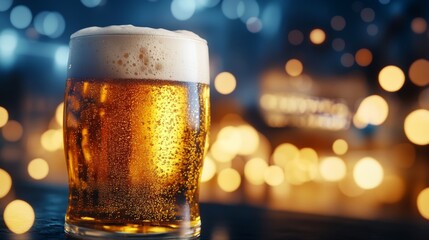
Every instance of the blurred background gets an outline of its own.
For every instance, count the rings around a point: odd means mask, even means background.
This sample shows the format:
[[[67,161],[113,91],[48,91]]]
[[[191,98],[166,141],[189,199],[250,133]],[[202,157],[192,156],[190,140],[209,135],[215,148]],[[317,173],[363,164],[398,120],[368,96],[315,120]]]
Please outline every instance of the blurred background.
[[[69,35],[83,27],[128,24],[158,28],[191,30],[207,40],[210,51],[212,120],[209,149],[202,174],[201,201],[228,204],[241,204],[278,210],[365,219],[410,219],[423,222],[429,219],[429,55],[429,1],[422,0],[302,1],[282,0],[157,0],[125,1],[103,0],[46,1],[0,0],[0,207],[1,211],[16,198],[14,191],[21,184],[68,185],[62,141],[62,114],[67,65]]]

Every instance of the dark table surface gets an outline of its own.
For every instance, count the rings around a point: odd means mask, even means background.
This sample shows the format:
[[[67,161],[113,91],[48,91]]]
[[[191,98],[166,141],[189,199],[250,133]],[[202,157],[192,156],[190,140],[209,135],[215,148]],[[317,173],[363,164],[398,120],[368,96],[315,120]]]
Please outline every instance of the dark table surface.
[[[282,212],[241,205],[235,206],[201,203],[202,231],[201,239],[225,240],[244,239],[283,239],[287,240],[300,239],[306,240],[317,239],[345,239],[349,240],[358,239],[389,239],[387,240],[429,239],[429,223],[425,221],[371,221],[334,217],[327,217],[300,213]],[[36,217],[33,227],[25,234],[17,235],[10,232],[6,227],[3,220],[3,213],[0,217],[0,240],[9,239],[17,240],[68,239],[63,233],[64,216],[67,203],[67,189],[63,187],[33,186],[23,185],[15,188],[15,197],[27,201],[34,208]]]

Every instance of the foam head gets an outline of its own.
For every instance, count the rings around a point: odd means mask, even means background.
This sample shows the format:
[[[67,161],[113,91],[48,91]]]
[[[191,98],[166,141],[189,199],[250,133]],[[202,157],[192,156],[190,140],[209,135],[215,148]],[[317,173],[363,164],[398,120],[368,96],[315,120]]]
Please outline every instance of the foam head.
[[[85,28],[71,35],[70,48],[68,78],[137,79],[153,79],[192,82],[199,82],[209,84],[209,63],[207,42],[194,33],[187,31],[170,31],[163,29],[156,29],[123,25],[124,26],[95,27]]]

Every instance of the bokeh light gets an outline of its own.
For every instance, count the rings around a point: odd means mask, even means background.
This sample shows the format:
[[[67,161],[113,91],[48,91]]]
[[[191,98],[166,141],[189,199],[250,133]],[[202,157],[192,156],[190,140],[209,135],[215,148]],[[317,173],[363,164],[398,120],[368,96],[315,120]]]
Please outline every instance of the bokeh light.
[[[256,17],[250,17],[246,22],[246,26],[249,32],[256,33],[261,31],[263,27],[262,23],[260,19]]]
[[[429,84],[429,77],[428,79],[429,73],[429,61],[425,59],[419,59],[415,61],[414,61],[410,67],[409,70],[408,74],[410,79],[415,85],[420,86],[425,86]]]
[[[241,141],[241,145],[239,149],[238,154],[245,155],[250,155],[254,153],[258,148],[260,141],[258,133],[251,125],[241,125],[237,127],[237,129],[240,135]]]
[[[339,139],[335,140],[332,146],[332,149],[335,154],[340,155],[344,155],[348,150],[348,143],[343,139]]]
[[[54,57],[56,65],[60,67],[66,67],[68,62],[69,48],[70,47],[65,46],[61,46],[57,48],[55,52],[55,57]]]
[[[429,220],[429,188],[427,188],[423,190],[418,194],[417,202],[417,206],[420,213],[423,217]]]
[[[201,178],[201,182],[206,182],[212,179],[214,176],[216,172],[216,165],[214,161],[210,158],[209,157],[205,157],[204,163],[203,166],[202,174]]]
[[[265,169],[264,178],[265,181],[268,185],[273,186],[278,186],[283,183],[284,179],[284,173],[282,168],[278,166],[274,165],[272,165]]]
[[[65,29],[65,22],[64,18],[60,13],[56,12],[48,12],[43,19],[43,30],[42,34],[46,35],[52,38],[56,38],[60,36],[61,36]]]
[[[264,183],[265,177],[265,171],[268,166],[267,162],[261,158],[252,158],[246,162],[244,169],[244,173],[246,180],[255,185],[260,185]]]
[[[81,0],[81,3],[85,6],[89,8],[93,8],[99,6],[102,2],[102,0]]]
[[[345,48],[345,41],[343,39],[339,38],[335,38],[332,42],[332,47],[335,51],[340,52],[344,50]]]
[[[183,0],[173,0],[171,3],[171,11],[174,17],[177,19],[182,21],[190,19],[194,14],[196,9],[196,6],[195,1]]]
[[[4,108],[0,106],[0,128],[4,126],[8,122],[9,116],[8,111]]]
[[[333,182],[342,180],[345,177],[346,173],[346,166],[344,162],[341,158],[332,156],[330,157],[326,157],[321,160],[319,167],[319,171],[322,178],[327,181]]]
[[[240,133],[240,132],[237,127],[233,126],[227,126],[223,128],[218,132],[216,144],[217,142],[223,151],[230,153],[237,154],[239,151],[241,147],[242,143],[242,139]]]
[[[255,18],[258,19],[259,14],[260,10],[258,2],[254,0],[247,0],[243,1],[240,1],[237,7],[237,13],[240,18],[244,23],[248,22],[251,18]]]
[[[358,129],[362,129],[368,126],[368,124],[365,119],[361,120],[359,116],[355,114],[352,119],[353,125]]]
[[[4,210],[3,218],[5,223],[9,230],[16,234],[22,234],[28,231],[33,225],[35,218],[35,214],[33,208],[26,202],[22,200],[14,200],[8,204]]]
[[[301,62],[297,59],[289,59],[285,65],[285,67],[286,73],[293,77],[296,77],[300,75],[303,71],[303,66]]]
[[[59,126],[63,126],[63,117],[64,113],[63,115],[64,109],[64,102],[62,102],[57,106],[55,114],[55,119],[57,123]]]
[[[34,26],[37,32],[40,34],[48,36],[51,38],[55,38],[60,37],[63,33],[65,29],[66,26],[64,18],[60,13],[56,12],[42,11],[35,16],[34,21]]]
[[[0,63],[1,63],[5,66],[9,66],[12,64],[15,57],[15,51],[18,45],[18,35],[16,31],[12,29],[5,29],[0,32]]]
[[[216,77],[214,81],[215,89],[220,93],[224,95],[227,95],[231,93],[235,90],[236,86],[236,79],[234,75],[232,73],[228,72],[220,72]]]
[[[267,3],[267,4],[263,10],[261,17],[261,20],[264,27],[263,32],[265,34],[271,37],[276,35],[278,32],[281,25],[282,17],[282,9],[279,2],[269,2],[271,3]]]
[[[8,141],[13,142],[20,140],[23,134],[23,129],[22,125],[18,122],[13,120],[9,120],[5,126],[1,129],[2,134],[4,139]]]
[[[27,27],[28,27],[32,20],[32,14],[29,8],[23,5],[20,5],[13,8],[10,14],[10,18],[11,24],[15,27],[19,29],[23,29]]]
[[[285,166],[288,161],[291,161],[299,157],[299,149],[294,145],[290,143],[283,143],[276,147],[273,153],[272,158],[274,163],[280,166]]]
[[[40,180],[44,178],[48,175],[49,171],[49,166],[46,160],[40,158],[36,158],[29,162],[27,169],[28,173],[33,179]]]
[[[427,23],[425,19],[420,17],[416,17],[418,18],[414,18],[411,23],[411,28],[413,32],[417,34],[421,34],[425,32],[426,32],[427,28]]]
[[[222,11],[225,16],[230,19],[236,19],[240,17],[239,14],[238,8],[240,4],[241,1],[239,0],[223,0],[221,6]],[[183,0],[187,2],[189,1],[187,0]]]
[[[379,30],[377,25],[375,24],[369,24],[367,27],[367,31],[368,35],[372,36],[376,36],[378,34]]]
[[[2,198],[6,196],[9,192],[11,188],[12,184],[12,179],[10,175],[4,170],[0,168],[0,198]]]
[[[360,104],[355,116],[358,118],[358,122],[365,124],[380,125],[385,121],[387,117],[389,112],[389,108],[387,103],[385,99],[378,95],[372,95],[365,98]]]
[[[286,162],[284,168],[285,173],[284,176],[286,181],[291,184],[296,185],[300,185],[306,182],[313,180],[317,177],[318,171],[318,157],[317,153],[314,149],[310,148],[303,148],[299,150],[298,157],[292,159],[292,156],[288,156],[289,158]]]
[[[236,156],[239,149],[239,145],[235,144],[230,146],[228,146],[224,141],[220,140],[219,141],[215,141],[212,145],[211,143],[210,151],[209,152],[212,158],[218,162],[229,162]]]
[[[313,29],[310,33],[310,41],[314,44],[318,45],[322,44],[325,40],[326,39],[326,35],[325,32],[321,29],[316,28],[318,29]]]
[[[415,144],[420,145],[425,145],[429,144],[429,111],[424,109],[419,109],[414,111],[407,115],[404,122],[404,128],[405,134],[410,141]]]
[[[352,67],[354,63],[354,56],[350,53],[345,53],[343,54],[342,55],[340,61],[343,66],[346,67]]]
[[[375,13],[373,9],[369,8],[365,8],[361,10],[360,14],[361,18],[363,21],[368,23],[371,22],[375,19]]]
[[[291,31],[288,34],[288,39],[289,43],[296,46],[301,44],[303,42],[304,38],[304,36],[302,32],[296,29]]]
[[[405,81],[405,76],[402,70],[398,67],[393,65],[390,65],[385,67],[379,72],[378,79],[380,86],[385,90],[389,92],[395,92],[402,88],[403,85]]]
[[[332,28],[337,31],[340,31],[344,29],[346,25],[346,21],[345,21],[344,17],[340,16],[334,16],[331,20],[331,22],[330,23]]]
[[[62,129],[49,129],[42,134],[41,139],[41,143],[42,147],[48,151],[52,152],[63,148],[63,134]]]
[[[196,3],[200,6],[202,6],[208,8],[214,7],[218,5],[220,1],[221,0],[197,0]]]
[[[241,183],[241,178],[239,173],[234,169],[230,168],[226,168],[219,172],[217,179],[218,184],[221,189],[226,192],[232,192],[236,190],[237,190]]]
[[[6,11],[12,6],[13,0],[1,0],[0,3],[0,12],[2,12]]]
[[[371,64],[373,57],[371,51],[365,48],[362,48],[357,51],[355,55],[355,59],[356,63],[360,66],[365,67]]]
[[[355,165],[353,171],[353,176],[355,181],[357,185],[363,189],[372,189],[377,187],[381,184],[384,175],[384,171],[381,165],[378,161],[373,158],[369,157],[365,157],[358,161]]]

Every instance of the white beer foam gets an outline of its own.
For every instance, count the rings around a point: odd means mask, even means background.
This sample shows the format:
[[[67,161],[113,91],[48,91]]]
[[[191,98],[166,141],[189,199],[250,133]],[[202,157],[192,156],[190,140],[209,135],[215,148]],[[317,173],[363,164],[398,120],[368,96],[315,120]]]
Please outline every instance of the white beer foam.
[[[155,79],[188,82],[199,82],[209,84],[209,73],[208,50],[206,41],[194,33],[182,30],[174,31],[141,27],[137,27],[130,25],[98,27],[91,27],[80,30],[71,35],[68,74],[68,78],[134,79]]]

